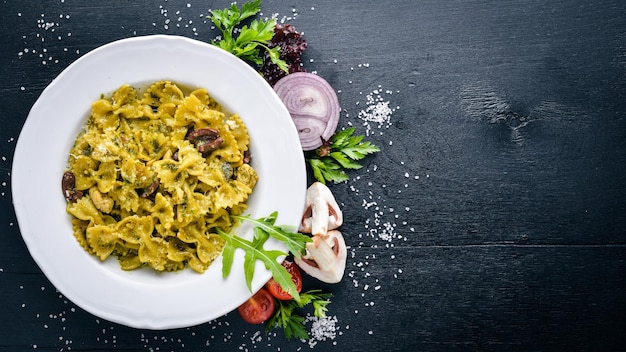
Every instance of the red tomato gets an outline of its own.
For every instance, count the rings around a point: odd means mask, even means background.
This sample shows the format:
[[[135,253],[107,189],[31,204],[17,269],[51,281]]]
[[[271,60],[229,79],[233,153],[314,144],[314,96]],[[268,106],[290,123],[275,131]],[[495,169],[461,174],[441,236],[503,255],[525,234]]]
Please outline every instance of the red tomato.
[[[291,275],[292,280],[296,286],[298,294],[301,292],[302,286],[302,277],[299,269],[297,265],[290,261],[285,260],[282,264],[287,270]],[[292,296],[281,288],[281,287],[273,278],[268,281],[266,285],[267,290],[271,293],[271,295],[280,300],[291,300]]]
[[[266,289],[262,288],[250,298],[250,299],[238,307],[238,310],[244,321],[245,321],[251,324],[258,324],[262,323],[271,317],[275,309],[275,304],[274,299]]]

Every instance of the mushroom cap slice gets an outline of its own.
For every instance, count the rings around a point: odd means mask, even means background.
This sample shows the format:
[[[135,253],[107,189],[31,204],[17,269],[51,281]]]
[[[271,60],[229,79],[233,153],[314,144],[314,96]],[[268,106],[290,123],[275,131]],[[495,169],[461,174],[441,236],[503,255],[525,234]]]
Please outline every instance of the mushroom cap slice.
[[[306,254],[298,258],[294,258],[299,267],[309,275],[327,283],[336,283],[340,282],[344,274],[346,264],[347,250],[344,239],[340,231],[336,230],[331,230],[325,236],[317,235],[313,236],[313,241],[306,244]]]
[[[299,232],[310,233],[314,235],[325,235],[330,230],[334,230],[343,224],[343,217],[342,212],[333,195],[329,188],[320,182],[315,182],[307,189],[305,201],[305,209],[300,226]]]

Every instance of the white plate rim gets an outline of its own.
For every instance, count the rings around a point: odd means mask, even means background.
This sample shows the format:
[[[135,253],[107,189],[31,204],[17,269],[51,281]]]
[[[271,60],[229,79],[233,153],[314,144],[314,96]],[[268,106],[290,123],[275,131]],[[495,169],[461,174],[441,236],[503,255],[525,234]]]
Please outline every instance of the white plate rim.
[[[101,94],[110,93],[124,83],[138,84],[167,79],[183,84],[207,88],[212,95],[229,110],[240,114],[250,130],[254,165],[261,178],[250,200],[250,214],[255,217],[266,216],[273,210],[279,211],[278,223],[298,228],[306,189],[305,162],[295,126],[282,102],[261,76],[247,64],[228,53],[207,43],[184,37],[169,35],[149,35],[118,40],[104,45],[87,53],[63,70],[44,90],[31,109],[16,144],[11,175],[13,203],[20,231],[32,257],[49,280],[64,296],[83,309],[101,318],[131,327],[160,330],[193,326],[215,319],[233,310],[251,295],[246,287],[242,269],[243,253],[237,251],[231,274],[224,280],[221,276],[221,255],[202,276],[189,269],[182,272],[157,275],[148,270],[123,272],[114,258],[102,263],[82,249],[67,229],[71,228],[60,186],[62,171],[75,136],[84,124],[89,107],[82,106],[83,102],[89,104]],[[258,261],[252,287],[255,292],[272,276]],[[70,120],[68,127],[61,132],[62,136],[54,135],[61,124],[56,119]],[[236,230],[240,236],[251,238],[251,229],[245,225]],[[272,150],[282,150],[280,163],[268,154]],[[279,242],[269,241],[265,247],[285,249]],[[37,153],[32,150],[33,144],[46,143]],[[217,79],[236,84],[216,84]],[[65,152],[63,161],[58,159],[60,152]],[[58,103],[70,105],[59,108]]]

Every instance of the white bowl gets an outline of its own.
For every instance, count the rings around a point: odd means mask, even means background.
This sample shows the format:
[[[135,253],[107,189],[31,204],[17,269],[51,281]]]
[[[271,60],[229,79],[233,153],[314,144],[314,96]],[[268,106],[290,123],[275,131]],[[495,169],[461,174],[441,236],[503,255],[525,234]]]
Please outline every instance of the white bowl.
[[[102,262],[82,249],[74,237],[61,188],[61,180],[73,142],[87,120],[93,101],[125,84],[145,84],[161,80],[169,80],[190,88],[203,87],[228,110],[240,115],[249,129],[254,166],[260,178],[248,202],[248,213],[257,219],[278,210],[277,224],[297,227],[302,213],[306,188],[306,175],[304,159],[297,132],[287,110],[272,89],[254,69],[236,57],[207,43],[176,36],[155,35],[121,40],[103,46],[88,53],[69,66],[46,88],[32,108],[17,142],[12,171],[12,196],[21,234],[33,258],[47,277],[60,292],[81,308],[104,319],[137,328],[162,329],[185,327],[207,322],[231,311],[252,295],[246,286],[243,271],[243,253],[238,249],[230,276],[223,280],[220,256],[203,275],[189,269],[173,273],[157,273],[149,269],[122,271],[115,257]],[[258,261],[253,282],[253,291],[258,290],[272,275]],[[242,226],[233,230],[240,236],[252,239],[250,227]],[[265,247],[285,250],[281,243],[269,240]]]

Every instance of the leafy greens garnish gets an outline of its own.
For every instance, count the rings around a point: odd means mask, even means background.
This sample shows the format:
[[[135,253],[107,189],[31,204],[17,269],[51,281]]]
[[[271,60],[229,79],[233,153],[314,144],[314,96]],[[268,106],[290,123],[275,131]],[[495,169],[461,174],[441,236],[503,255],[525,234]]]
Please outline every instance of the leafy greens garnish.
[[[304,323],[304,317],[295,310],[298,308],[303,308],[310,304],[314,307],[314,316],[318,318],[323,318],[326,316],[327,306],[330,302],[332,294],[328,293],[322,293],[321,290],[311,290],[306,292],[300,293],[300,301],[290,300],[283,301],[276,300],[277,306],[276,311],[268,321],[266,325],[266,333],[269,333],[273,328],[278,327],[283,329],[286,337],[289,341],[292,337],[298,339],[310,339]]]
[[[255,228],[255,232],[258,231],[265,232],[274,238],[284,243],[287,247],[288,251],[298,258],[299,258],[304,251],[306,242],[310,242],[312,241],[310,237],[297,232],[291,232],[289,228],[285,226],[280,226],[274,225],[278,214],[277,212],[275,212],[264,218],[254,219],[249,216],[234,216],[235,219],[251,222]]]
[[[306,242],[312,242],[311,238],[303,234],[291,232],[284,226],[277,226],[275,223],[278,213],[274,212],[267,217],[254,219],[249,216],[234,216],[237,220],[247,221],[252,223],[254,227],[254,236],[252,241],[247,240],[238,236],[229,234],[218,228],[217,232],[225,241],[224,248],[222,254],[222,273],[223,277],[227,277],[230,273],[233,263],[235,250],[238,248],[244,250],[244,273],[248,288],[252,291],[252,280],[254,273],[256,260],[261,260],[265,265],[266,269],[270,270],[274,279],[278,282],[282,289],[289,293],[296,301],[300,302],[300,296],[295,285],[291,279],[291,274],[278,262],[278,258],[290,254],[279,250],[267,250],[263,248],[266,241],[271,237],[285,243],[289,252],[298,257],[301,255],[305,248]]]
[[[364,135],[353,135],[355,131],[354,126],[340,131],[336,133],[320,147],[313,151],[307,152],[306,157],[307,161],[312,168],[315,179],[324,184],[328,181],[337,183],[349,180],[349,178],[342,169],[358,169],[363,166],[356,161],[363,159],[366,155],[381,151],[378,147],[369,142],[363,142]]]
[[[267,45],[274,35],[274,29],[277,21],[273,18],[265,20],[257,19],[252,20],[249,25],[244,25],[236,30],[236,26],[240,25],[243,21],[257,14],[260,10],[260,6],[261,0],[253,0],[243,4],[241,9],[234,3],[228,8],[221,10],[211,10],[211,15],[208,16],[215,25],[222,32],[222,38],[213,40],[212,44],[225,50],[244,60],[251,62],[257,65],[263,65],[263,59],[259,49],[263,49],[268,53],[270,60],[282,70],[288,73],[288,66],[284,60],[280,59],[280,47],[275,47],[271,48]]]

